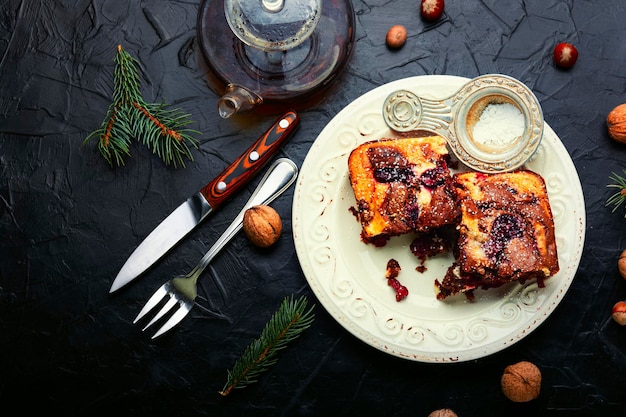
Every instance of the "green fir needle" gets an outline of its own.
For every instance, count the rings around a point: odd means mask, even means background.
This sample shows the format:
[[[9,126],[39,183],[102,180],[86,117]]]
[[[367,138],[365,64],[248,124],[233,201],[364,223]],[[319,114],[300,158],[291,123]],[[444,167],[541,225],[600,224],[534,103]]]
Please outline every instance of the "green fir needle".
[[[626,178],[615,173],[612,173],[612,176],[609,177],[613,183],[606,186],[612,188],[616,188],[619,190],[613,194],[607,199],[606,206],[613,205],[614,207],[612,212],[615,212],[618,208],[626,205]],[[626,169],[622,172],[626,175]]]
[[[193,160],[189,147],[197,147],[198,142],[192,135],[200,133],[184,127],[191,123],[190,116],[179,109],[170,109],[166,103],[154,104],[145,102],[141,94],[139,76],[137,68],[138,62],[118,44],[115,60],[113,100],[101,125],[84,140],[84,144],[96,138],[98,139],[96,148],[111,165],[123,165],[125,157],[130,155],[130,145],[133,139],[137,139],[147,146],[168,165],[172,164],[176,167],[185,167],[184,159]]]
[[[244,351],[242,355],[236,362],[232,369],[228,371],[227,382],[219,394],[226,397],[234,388],[242,388],[256,381],[256,378],[278,360],[278,352],[285,347],[287,343],[297,338],[303,331],[309,327],[314,319],[311,308],[307,310],[307,298],[303,296],[296,300],[291,296],[285,298],[277,311],[266,325],[259,338],[253,341]]]

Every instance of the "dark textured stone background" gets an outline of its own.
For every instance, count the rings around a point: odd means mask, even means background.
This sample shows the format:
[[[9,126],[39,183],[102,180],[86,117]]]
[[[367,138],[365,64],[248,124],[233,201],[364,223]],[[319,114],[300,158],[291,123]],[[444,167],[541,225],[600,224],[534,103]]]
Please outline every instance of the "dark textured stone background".
[[[452,407],[461,416],[503,416],[528,412],[535,416],[625,416],[626,331],[609,317],[614,302],[626,298],[626,284],[616,269],[617,256],[626,246],[624,208],[612,213],[605,205],[610,174],[626,168],[626,148],[609,140],[604,119],[613,107],[626,101],[626,6],[623,0],[514,0],[448,1],[444,18],[431,25],[418,18],[418,0],[354,1],[357,22],[355,51],[345,71],[324,100],[301,112],[302,126],[280,153],[300,165],[319,132],[344,106],[371,89],[396,79],[423,74],[445,74],[473,77],[487,73],[502,73],[518,78],[532,88],[542,104],[547,123],[560,135],[576,166],[583,184],[587,213],[587,239],[579,270],[560,306],[536,331],[506,350],[483,359],[457,364],[426,364],[407,361],[384,354],[354,338],[318,305],[314,325],[280,355],[279,362],[250,386],[225,398],[219,396],[227,371],[287,294],[306,295],[312,304],[317,303],[299,267],[292,240],[290,216],[293,188],[273,204],[284,218],[285,232],[278,245],[264,252],[254,248],[240,234],[204,274],[219,276],[225,287],[220,291],[206,275],[202,285],[213,295],[172,333],[154,343],[131,322],[151,292],[167,278],[190,269],[240,208],[256,182],[211,217],[150,272],[115,295],[108,295],[110,284],[131,251],[169,212],[226,166],[273,120],[272,116],[247,116],[223,121],[216,113],[216,96],[206,84],[206,68],[196,42],[196,20],[200,1],[36,0],[0,1],[0,404],[23,415],[38,410],[73,416],[115,415],[186,416],[301,416],[366,415],[423,416],[440,407]],[[120,44],[141,62],[142,89],[148,102],[164,100],[192,114],[202,142],[185,170],[169,168],[139,144],[123,168],[110,168],[91,145],[81,146],[83,139],[101,123],[111,98],[115,47]],[[521,360],[532,360],[542,369],[544,380],[540,398],[528,404],[513,404],[500,393],[499,379],[505,365]],[[558,41],[573,41],[581,56],[570,72],[554,68],[551,51]],[[384,44],[386,31],[392,24],[405,24],[410,36],[403,49],[391,52]]]

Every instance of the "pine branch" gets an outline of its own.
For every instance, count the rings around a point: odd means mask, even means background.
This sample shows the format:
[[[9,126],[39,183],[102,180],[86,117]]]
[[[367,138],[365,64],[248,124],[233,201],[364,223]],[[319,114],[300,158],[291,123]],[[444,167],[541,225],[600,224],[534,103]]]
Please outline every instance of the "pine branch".
[[[99,128],[86,137],[83,143],[83,145],[95,138],[99,138],[96,147],[111,166],[114,162],[119,166],[124,164],[124,156],[130,156],[129,146],[132,140],[133,133],[127,129],[126,125],[115,122],[120,117],[126,117],[120,114],[123,110],[118,105],[112,104],[109,109],[106,117]]]
[[[150,104],[134,102],[133,105],[136,111],[137,125],[137,136],[142,138],[142,142],[146,145],[156,154],[168,164],[174,164],[174,166],[184,166],[183,156],[191,160],[193,159],[190,151],[189,144],[195,145],[195,139],[190,135],[200,133],[196,131],[188,129],[179,129],[190,123],[189,116],[178,109],[174,109],[170,110],[166,104]]]
[[[286,347],[287,343],[297,338],[303,331],[309,327],[313,321],[312,307],[306,311],[307,303],[306,297],[303,296],[296,300],[291,296],[284,299],[277,311],[266,325],[259,338],[253,341],[245,350],[232,369],[228,371],[227,381],[223,389],[218,392],[223,396],[227,396],[234,388],[242,388],[256,381],[256,378],[278,361],[277,355],[280,350]]]
[[[614,205],[612,212],[615,212],[618,208],[626,205],[626,178],[623,177],[613,172],[609,179],[614,182],[606,187],[612,188],[616,188],[619,190],[613,194],[608,198],[605,206]],[[626,175],[626,169],[622,172]]]
[[[190,147],[197,147],[197,141],[193,136],[197,131],[183,128],[191,123],[190,116],[179,109],[170,109],[166,103],[156,104],[146,103],[141,94],[139,84],[139,75],[137,69],[138,62],[119,45],[115,60],[113,101],[110,106],[106,116],[100,127],[85,139],[84,144],[96,138],[98,139],[97,149],[110,164],[124,165],[124,157],[130,155],[130,144],[133,138],[139,139],[164,161],[168,165],[172,164],[176,167],[185,166],[184,158],[193,160]]]

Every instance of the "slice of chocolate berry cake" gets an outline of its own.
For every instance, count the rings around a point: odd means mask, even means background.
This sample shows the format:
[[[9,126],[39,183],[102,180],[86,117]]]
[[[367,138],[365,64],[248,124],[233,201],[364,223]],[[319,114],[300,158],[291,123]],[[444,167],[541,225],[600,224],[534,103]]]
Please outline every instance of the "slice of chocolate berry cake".
[[[514,281],[524,282],[535,278],[541,288],[544,284],[543,280],[557,273],[559,269],[553,218],[544,180],[539,174],[526,170],[495,174],[468,172],[455,175],[454,183],[461,208],[461,219],[458,228],[458,242],[455,255],[456,261],[442,280],[435,281],[437,298],[442,299],[463,291],[469,298],[473,297],[472,290],[479,288],[492,288]]]
[[[351,152],[348,163],[350,181],[356,200],[356,215],[362,227],[362,238],[365,242],[379,244],[384,243],[390,237],[416,231],[423,231],[453,223],[458,219],[460,212],[457,205],[448,163],[449,158],[445,139],[439,136],[428,135],[420,137],[385,139],[364,143]]]

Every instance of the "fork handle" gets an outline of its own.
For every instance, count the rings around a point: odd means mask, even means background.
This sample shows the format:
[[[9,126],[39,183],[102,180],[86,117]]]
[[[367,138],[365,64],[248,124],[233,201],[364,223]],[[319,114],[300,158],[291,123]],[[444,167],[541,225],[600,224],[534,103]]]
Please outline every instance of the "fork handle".
[[[288,188],[296,179],[298,172],[298,168],[294,162],[286,158],[280,158],[275,161],[267,170],[249,199],[242,209],[229,226],[202,258],[190,274],[194,283],[195,283],[203,271],[217,254],[237,233],[242,228],[243,218],[246,210],[255,205],[264,205],[268,204],[274,200]]]

